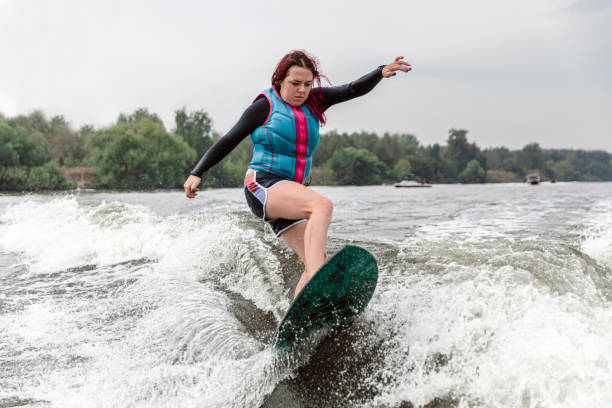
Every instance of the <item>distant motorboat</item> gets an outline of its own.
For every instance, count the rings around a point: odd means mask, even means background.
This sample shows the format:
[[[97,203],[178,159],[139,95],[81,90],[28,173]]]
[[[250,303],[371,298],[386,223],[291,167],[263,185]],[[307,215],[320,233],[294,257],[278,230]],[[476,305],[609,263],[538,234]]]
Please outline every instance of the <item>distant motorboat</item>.
[[[403,180],[399,183],[394,184],[394,187],[400,188],[405,187],[432,187],[432,185],[424,182],[422,183],[412,180]]]
[[[528,174],[526,178],[526,183],[533,185],[536,185],[540,183],[541,181],[539,174],[535,173],[530,173],[532,174]]]

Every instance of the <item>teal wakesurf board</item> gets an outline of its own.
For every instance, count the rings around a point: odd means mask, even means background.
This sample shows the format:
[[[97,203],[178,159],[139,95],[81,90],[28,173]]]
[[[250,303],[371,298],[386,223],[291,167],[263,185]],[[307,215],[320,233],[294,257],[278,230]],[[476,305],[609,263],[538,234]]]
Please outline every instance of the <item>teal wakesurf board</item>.
[[[322,266],[302,290],[292,304],[278,327],[274,342],[276,349],[288,349],[323,328],[336,326],[363,311],[371,298],[377,284],[378,270],[375,258],[367,251],[359,247],[348,245],[337,253]]]

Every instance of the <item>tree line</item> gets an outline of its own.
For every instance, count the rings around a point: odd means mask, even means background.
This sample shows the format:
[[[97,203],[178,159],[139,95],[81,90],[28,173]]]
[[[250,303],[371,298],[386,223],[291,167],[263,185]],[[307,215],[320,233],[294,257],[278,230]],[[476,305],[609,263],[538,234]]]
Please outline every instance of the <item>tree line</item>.
[[[208,113],[202,110],[188,112],[185,108],[175,111],[174,129],[168,131],[157,115],[143,107],[130,114],[120,114],[112,125],[96,129],[88,124],[75,131],[62,115],[48,118],[40,111],[8,118],[0,114],[0,190],[25,191],[75,188],[76,184],[66,176],[70,169],[81,168],[94,169],[95,179],[87,187],[117,189],[157,189],[180,188],[199,157],[222,136],[213,129],[213,122]],[[468,139],[466,129],[450,129],[445,144],[422,145],[414,135],[405,133],[385,133],[381,135],[369,132],[340,133],[334,130],[322,133],[319,145],[313,157],[312,179],[315,184],[340,185],[367,185],[395,182],[408,178],[424,179],[434,183],[472,183],[522,181],[528,173],[537,172],[545,179],[568,181],[612,181],[612,157],[608,152],[565,149],[543,149],[535,142],[515,151],[504,147],[482,149]],[[203,176],[202,187],[239,187],[252,154],[251,138],[246,138],[224,159]]]

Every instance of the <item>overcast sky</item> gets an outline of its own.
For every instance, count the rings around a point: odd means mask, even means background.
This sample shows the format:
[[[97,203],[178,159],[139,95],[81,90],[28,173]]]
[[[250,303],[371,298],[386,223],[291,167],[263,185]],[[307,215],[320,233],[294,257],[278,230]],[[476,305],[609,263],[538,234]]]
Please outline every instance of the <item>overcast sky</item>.
[[[482,147],[503,146],[515,149],[534,141],[546,148],[612,149],[612,0],[522,0],[332,1],[136,1],[0,0],[0,110],[6,117],[41,109],[49,116],[61,114],[76,128],[89,123],[99,127],[113,123],[120,112],[129,113],[142,106],[160,115],[169,131],[174,127],[174,111],[184,105],[189,110],[205,109],[213,118],[216,131],[227,132],[256,95],[269,86],[270,76],[278,60],[290,49],[305,49],[319,58],[322,70],[334,85],[349,82],[402,54],[413,66],[412,72],[383,80],[368,96],[330,108],[323,130],[413,133],[422,144],[445,143],[450,128],[468,129],[468,138]]]

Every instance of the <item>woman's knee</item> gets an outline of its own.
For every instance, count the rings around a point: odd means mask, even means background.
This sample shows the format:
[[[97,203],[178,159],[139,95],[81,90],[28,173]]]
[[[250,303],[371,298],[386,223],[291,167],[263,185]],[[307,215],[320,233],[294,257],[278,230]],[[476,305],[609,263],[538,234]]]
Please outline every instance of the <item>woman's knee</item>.
[[[321,196],[317,201],[315,207],[316,210],[319,211],[327,216],[331,219],[331,218],[333,211],[333,205],[332,201],[325,197]]]

